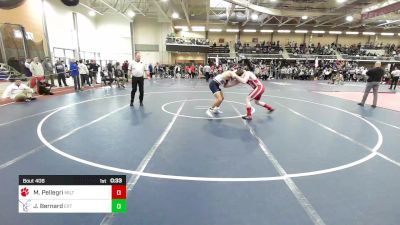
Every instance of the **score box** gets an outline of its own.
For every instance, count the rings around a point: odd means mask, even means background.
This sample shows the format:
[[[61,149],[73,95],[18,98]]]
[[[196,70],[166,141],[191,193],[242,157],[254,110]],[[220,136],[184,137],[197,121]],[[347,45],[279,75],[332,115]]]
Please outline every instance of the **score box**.
[[[126,175],[33,175],[19,175],[18,197],[19,205],[19,213],[122,213],[126,212]]]

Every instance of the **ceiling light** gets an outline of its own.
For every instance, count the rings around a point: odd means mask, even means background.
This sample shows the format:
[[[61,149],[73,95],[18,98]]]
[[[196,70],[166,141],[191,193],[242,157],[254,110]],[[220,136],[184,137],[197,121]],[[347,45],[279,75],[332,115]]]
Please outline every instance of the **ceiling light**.
[[[260,30],[261,33],[272,33],[274,31],[272,30]]]
[[[342,32],[340,31],[329,31],[329,34],[342,34]]]
[[[382,36],[393,36],[395,34],[393,33],[381,33]]]
[[[272,2],[277,2],[277,0],[269,0]]]
[[[354,17],[353,19],[353,16],[346,16],[346,21],[350,22],[353,21]]]
[[[187,26],[176,26],[173,28],[178,29],[179,29],[183,31],[188,31],[189,30]]]
[[[222,32],[222,29],[209,29],[210,32]]]
[[[137,14],[136,13],[132,11],[129,11],[127,14],[128,16],[132,18],[133,17]]]
[[[179,18],[179,14],[175,12],[173,13],[172,14],[172,18],[176,19]]]
[[[191,29],[192,27],[192,31],[205,31],[205,27],[203,26],[192,26]]]
[[[239,32],[239,29],[227,29],[226,32]]]
[[[308,33],[308,31],[306,30],[296,30],[293,32],[298,33]]]
[[[253,33],[257,31],[254,29],[244,29],[243,32],[249,33]]]
[[[251,15],[251,18],[253,21],[258,20],[258,14],[254,13]]]
[[[336,0],[337,3],[342,3],[346,2],[346,0]]]
[[[326,31],[317,30],[313,30],[312,33],[317,34],[324,34],[325,32]]]
[[[346,34],[349,35],[358,35],[359,33],[360,32],[346,31]]]
[[[88,12],[89,16],[93,16],[92,17],[96,15],[96,12],[94,11],[89,11],[89,14]]]
[[[364,32],[361,34],[366,35],[374,35],[377,33],[373,32]]]
[[[309,16],[305,15],[301,17],[303,20],[307,20],[309,18],[307,17]]]
[[[288,30],[279,30],[276,32],[281,33],[289,33],[292,31]]]

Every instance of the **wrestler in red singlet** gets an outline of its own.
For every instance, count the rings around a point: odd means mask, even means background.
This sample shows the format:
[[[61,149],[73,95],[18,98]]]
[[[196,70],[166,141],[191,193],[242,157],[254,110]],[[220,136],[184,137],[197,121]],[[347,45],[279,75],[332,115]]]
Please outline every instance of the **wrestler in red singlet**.
[[[256,104],[261,106],[269,110],[269,112],[271,112],[275,110],[270,106],[264,102],[260,101],[261,97],[265,90],[265,88],[261,81],[255,76],[255,74],[249,71],[245,71],[242,76],[235,76],[234,78],[238,80],[238,81],[242,83],[246,83],[252,87],[253,91],[247,96],[246,100],[246,104],[247,116],[243,116],[242,118],[247,120],[251,120],[252,118],[251,106],[250,101],[254,99]]]

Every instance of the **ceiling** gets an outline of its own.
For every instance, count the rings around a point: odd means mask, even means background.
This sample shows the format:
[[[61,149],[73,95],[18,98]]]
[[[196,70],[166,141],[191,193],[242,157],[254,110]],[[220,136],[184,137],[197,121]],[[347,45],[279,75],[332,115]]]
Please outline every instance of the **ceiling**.
[[[170,22],[175,25],[186,26],[200,25],[209,28],[225,28],[229,27],[261,29],[295,29],[348,30],[390,32],[400,32],[400,0],[286,0],[170,0],[81,0],[82,3],[94,9],[103,14],[116,14],[130,20],[129,12],[135,12],[135,18],[140,17],[156,20],[160,22]],[[178,13],[179,18],[171,18],[174,12]],[[346,20],[347,16],[352,16],[354,20],[350,21]]]

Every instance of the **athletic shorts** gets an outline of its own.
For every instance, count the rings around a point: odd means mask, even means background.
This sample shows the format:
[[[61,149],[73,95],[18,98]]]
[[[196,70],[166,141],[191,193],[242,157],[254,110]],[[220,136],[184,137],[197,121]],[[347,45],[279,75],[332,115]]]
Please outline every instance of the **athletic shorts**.
[[[264,94],[265,89],[264,85],[260,85],[256,87],[249,95],[251,99],[257,100],[257,101],[261,99],[263,92]]]
[[[211,80],[210,84],[209,82],[209,87],[213,94],[218,93],[216,92],[221,92],[221,90],[219,86],[220,86],[220,84],[214,80]]]

